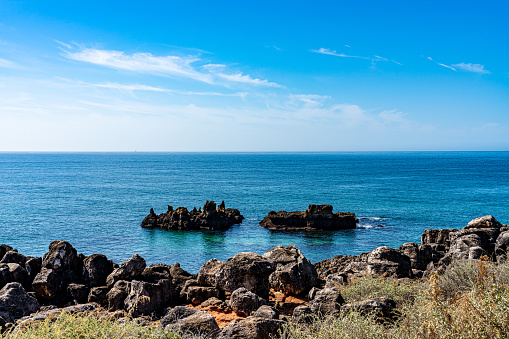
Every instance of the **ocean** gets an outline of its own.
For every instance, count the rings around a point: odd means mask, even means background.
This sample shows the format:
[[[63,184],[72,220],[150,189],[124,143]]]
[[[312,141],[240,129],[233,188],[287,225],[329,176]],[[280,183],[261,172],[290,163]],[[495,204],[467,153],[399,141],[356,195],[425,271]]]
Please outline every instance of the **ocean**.
[[[296,245],[310,261],[315,262],[341,254],[358,254],[384,245],[396,248],[406,242],[420,242],[420,235],[426,228],[461,228],[474,218],[492,213],[501,223],[509,223],[509,152],[355,152],[351,153],[0,153],[0,242],[16,248],[25,255],[43,256],[52,240],[67,240],[82,254],[102,253],[119,264],[137,252],[150,264],[179,262],[184,269],[194,273],[210,258],[224,260],[240,252],[255,252],[260,254],[277,245]],[[167,206],[202,207],[206,200],[225,201],[226,208],[238,208],[246,220],[226,231],[172,231],[143,229],[139,225],[152,207],[158,214],[167,211]],[[271,210],[305,210],[309,204],[332,204],[335,211],[355,212],[360,221],[357,229],[333,232],[275,232],[259,227],[258,223]]]

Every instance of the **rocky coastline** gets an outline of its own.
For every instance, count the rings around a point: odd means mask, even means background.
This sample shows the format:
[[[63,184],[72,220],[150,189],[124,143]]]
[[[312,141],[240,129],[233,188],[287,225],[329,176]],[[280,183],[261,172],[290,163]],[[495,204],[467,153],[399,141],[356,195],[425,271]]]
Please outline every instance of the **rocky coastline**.
[[[383,246],[357,256],[341,255],[312,264],[295,246],[278,246],[261,255],[247,252],[240,253],[225,261],[211,259],[202,266],[197,274],[191,274],[182,269],[178,263],[172,265],[162,264],[147,265],[144,259],[136,254],[119,265],[100,254],[84,256],[66,241],[53,241],[42,258],[27,257],[7,245],[0,245],[0,324],[3,330],[42,320],[60,312],[86,314],[100,311],[121,322],[133,317],[141,324],[173,328],[189,333],[199,334],[208,338],[267,338],[287,323],[312,321],[313,317],[342,311],[353,307],[370,312],[375,312],[382,318],[392,318],[396,304],[389,298],[372,299],[346,305],[338,287],[347,284],[356,277],[371,275],[387,276],[405,280],[426,278],[459,261],[480,259],[484,255],[494,261],[506,260],[509,243],[509,226],[500,224],[493,216],[485,216],[473,220],[460,230],[453,229],[425,230],[419,243],[406,243],[396,249]]]

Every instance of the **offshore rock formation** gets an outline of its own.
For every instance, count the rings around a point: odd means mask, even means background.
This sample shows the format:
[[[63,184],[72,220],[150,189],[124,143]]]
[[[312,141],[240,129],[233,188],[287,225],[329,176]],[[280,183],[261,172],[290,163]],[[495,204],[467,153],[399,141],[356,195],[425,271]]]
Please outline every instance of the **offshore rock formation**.
[[[273,230],[300,230],[304,231],[321,230],[332,230],[355,229],[358,220],[356,218],[354,213],[345,213],[341,212],[333,213],[333,207],[330,205],[310,205],[306,211],[299,211],[291,212],[281,211],[277,212],[273,211],[269,212],[267,216],[260,222],[260,226]]]
[[[168,206],[167,212],[157,215],[152,208],[149,215],[142,221],[141,226],[147,228],[158,228],[167,229],[190,230],[202,229],[217,230],[228,230],[232,225],[241,223],[244,218],[237,209],[225,208],[224,200],[216,209],[215,201],[207,201],[204,206],[203,210],[194,208],[191,212],[184,207],[178,207],[175,211],[172,206]]]

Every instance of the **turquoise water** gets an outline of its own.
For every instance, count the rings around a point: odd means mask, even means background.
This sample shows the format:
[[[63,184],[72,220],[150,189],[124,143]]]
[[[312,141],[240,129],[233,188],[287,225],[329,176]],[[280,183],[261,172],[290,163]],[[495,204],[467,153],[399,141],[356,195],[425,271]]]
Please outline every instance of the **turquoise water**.
[[[460,228],[476,217],[492,213],[501,223],[509,223],[509,152],[472,152],[388,153],[221,154],[173,153],[0,153],[0,242],[11,245],[26,255],[43,256],[52,240],[67,240],[79,251],[87,255],[100,252],[119,263],[137,252],[150,263],[180,263],[183,268],[195,273],[210,258],[226,259],[242,251],[262,253],[275,246],[295,244],[313,262],[340,254],[357,254],[384,245],[395,247],[409,241],[419,242],[421,233],[427,228]],[[157,213],[165,212],[168,206],[202,207],[206,200],[225,201],[226,207],[237,208],[246,218],[243,223],[223,232],[146,230],[139,226],[152,206]],[[286,233],[272,232],[258,226],[258,222],[271,210],[304,210],[310,204],[333,204],[334,211],[355,212],[360,219],[360,227],[355,230],[323,233]]]

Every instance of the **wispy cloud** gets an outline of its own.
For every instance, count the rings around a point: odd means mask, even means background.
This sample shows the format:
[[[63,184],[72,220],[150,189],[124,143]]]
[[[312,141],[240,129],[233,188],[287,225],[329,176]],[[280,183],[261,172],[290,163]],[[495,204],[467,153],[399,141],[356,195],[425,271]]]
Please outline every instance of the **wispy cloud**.
[[[24,68],[22,66],[14,62],[4,59],[0,59],[0,68],[18,69]]]
[[[457,64],[451,65],[458,69],[465,71],[470,72],[481,74],[491,74],[491,72],[483,68],[486,66],[480,64],[464,63],[459,63]]]
[[[317,50],[311,50],[311,52],[321,54],[330,55],[339,57],[352,58],[357,58],[370,60],[371,58],[359,56],[349,55],[347,55],[343,53],[339,53],[335,50],[331,50],[326,48],[321,48]]]
[[[252,78],[252,77],[248,75],[244,75],[241,73],[234,74],[230,74],[218,73],[217,76],[221,78],[225,79],[231,82],[243,83],[258,86],[281,87],[283,87],[281,85],[273,82],[269,82],[268,80],[264,79],[264,80],[256,78]]]

